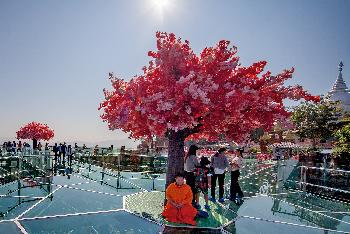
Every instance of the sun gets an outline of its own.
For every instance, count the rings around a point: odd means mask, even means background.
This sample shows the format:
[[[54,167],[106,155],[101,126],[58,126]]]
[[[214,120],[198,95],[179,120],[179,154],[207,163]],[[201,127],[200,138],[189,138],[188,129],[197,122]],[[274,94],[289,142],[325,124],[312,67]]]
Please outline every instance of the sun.
[[[152,4],[160,10],[162,10],[168,6],[169,4],[169,0],[152,0]]]
[[[146,5],[145,4],[145,8],[149,14],[153,16],[157,22],[163,23],[165,20],[167,18],[174,14],[175,10],[176,12],[176,7],[175,0],[146,0],[148,1],[144,1]]]
[[[152,7],[159,16],[159,17],[163,18],[165,13],[170,7],[170,0],[151,0],[152,4]]]

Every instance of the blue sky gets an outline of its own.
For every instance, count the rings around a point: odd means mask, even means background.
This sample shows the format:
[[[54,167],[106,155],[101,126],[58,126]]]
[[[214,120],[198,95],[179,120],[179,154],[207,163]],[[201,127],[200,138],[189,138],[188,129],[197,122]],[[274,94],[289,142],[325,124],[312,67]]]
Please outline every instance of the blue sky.
[[[102,1],[82,0],[35,0],[30,1],[8,0],[0,0],[0,123],[0,139],[13,138],[19,127],[28,122],[35,121],[46,123],[54,129],[57,141],[65,140],[70,141],[78,140],[92,142],[111,140],[122,141],[128,136],[119,131],[109,132],[107,125],[101,121],[97,107],[103,97],[102,88],[109,88],[108,73],[113,72],[123,78],[128,79],[141,72],[141,68],[148,62],[147,51],[155,49],[155,31],[173,32],[178,36],[189,40],[192,47],[197,53],[207,46],[211,46],[222,39],[227,39],[237,46],[242,65],[248,65],[255,61],[268,60],[268,69],[275,73],[285,68],[295,67],[296,71],[293,79],[289,84],[301,84],[313,94],[324,94],[330,89],[336,78],[340,59],[344,62],[343,78],[350,86],[350,0],[295,0],[291,1],[279,0],[228,0],[224,1],[194,0],[171,0],[161,9],[154,4],[154,0],[106,0]],[[128,145],[132,142],[124,141]]]

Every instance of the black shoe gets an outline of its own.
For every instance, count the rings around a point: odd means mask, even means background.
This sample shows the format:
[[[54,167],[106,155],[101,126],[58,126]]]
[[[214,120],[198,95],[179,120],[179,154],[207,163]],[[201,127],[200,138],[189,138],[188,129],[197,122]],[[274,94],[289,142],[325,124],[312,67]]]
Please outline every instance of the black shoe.
[[[236,200],[238,201],[234,203],[237,203],[235,204],[239,206],[243,204],[244,200],[240,198]]]

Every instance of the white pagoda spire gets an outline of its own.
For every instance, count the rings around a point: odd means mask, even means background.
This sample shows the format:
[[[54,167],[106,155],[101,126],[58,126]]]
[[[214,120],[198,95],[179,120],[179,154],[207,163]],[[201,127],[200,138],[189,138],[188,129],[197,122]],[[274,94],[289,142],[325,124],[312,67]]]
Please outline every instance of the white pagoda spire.
[[[341,61],[338,67],[339,67],[339,73],[337,78],[330,92],[328,93],[330,94],[338,92],[349,92],[349,91],[344,80],[343,81],[342,72],[343,66],[344,66],[342,62]]]
[[[328,98],[329,99],[333,101],[340,101],[340,104],[342,108],[346,111],[350,111],[350,94],[349,90],[346,85],[345,80],[344,82],[342,74],[343,66],[344,66],[342,62],[341,61],[338,67],[339,67],[339,73],[337,78],[331,90],[329,91],[327,96]]]

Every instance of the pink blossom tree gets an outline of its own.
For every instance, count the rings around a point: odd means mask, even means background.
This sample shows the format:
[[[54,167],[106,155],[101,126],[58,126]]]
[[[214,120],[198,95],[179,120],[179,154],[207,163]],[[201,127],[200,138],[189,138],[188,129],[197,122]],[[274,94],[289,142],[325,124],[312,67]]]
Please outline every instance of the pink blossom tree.
[[[240,65],[236,47],[229,47],[230,41],[223,40],[213,47],[204,48],[199,55],[194,53],[187,40],[183,41],[172,34],[157,32],[157,51],[148,53],[151,59],[148,65],[143,68],[143,74],[133,78],[128,82],[118,78],[110,73],[109,78],[113,87],[112,91],[104,90],[105,99],[100,105],[99,109],[103,111],[101,118],[108,123],[110,130],[121,129],[135,138],[158,136],[165,136],[169,139],[168,158],[167,185],[171,182],[177,172],[183,171],[184,155],[184,142],[187,137],[215,139],[219,134],[238,142],[242,141],[253,129],[260,127],[269,131],[276,119],[282,119],[291,114],[284,108],[283,99],[298,100],[302,98],[306,100],[316,101],[320,98],[310,95],[300,86],[284,86],[284,82],[292,77],[294,69],[286,70],[273,77],[269,71],[262,73],[267,62],[261,61],[246,67]]]

